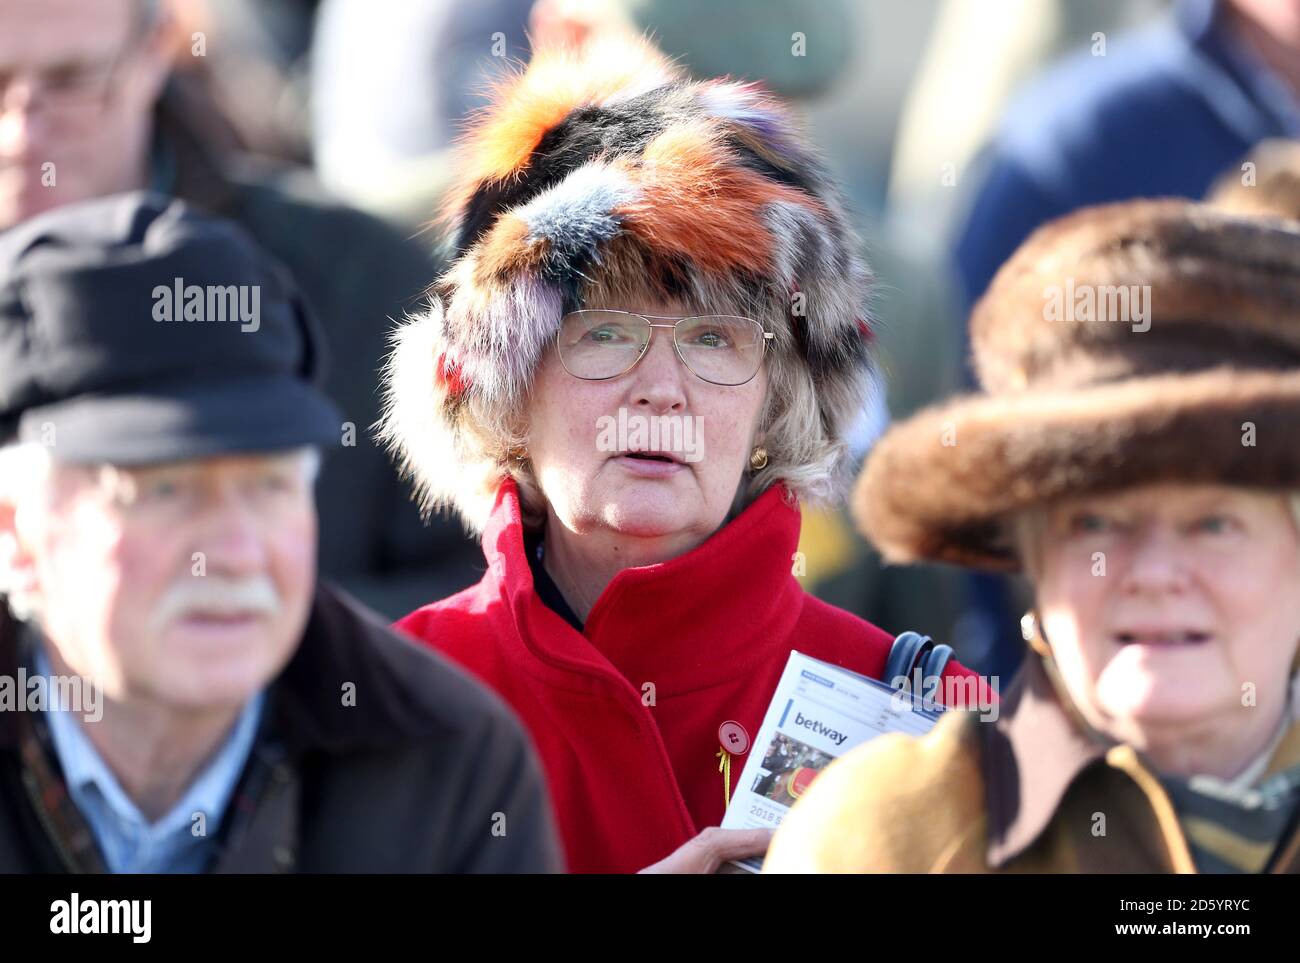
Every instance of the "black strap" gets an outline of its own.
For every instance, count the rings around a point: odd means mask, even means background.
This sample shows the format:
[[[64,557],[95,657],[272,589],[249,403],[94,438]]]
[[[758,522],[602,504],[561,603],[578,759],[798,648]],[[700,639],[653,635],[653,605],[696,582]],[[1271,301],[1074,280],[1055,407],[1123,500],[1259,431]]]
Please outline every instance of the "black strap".
[[[945,644],[935,644],[931,638],[914,632],[904,632],[893,641],[882,679],[887,685],[895,686],[895,680],[902,679],[902,685],[898,687],[905,691],[912,691],[916,670],[920,670],[922,681],[935,677],[941,677],[953,655],[952,647]]]
[[[893,643],[886,663],[883,680],[887,685],[894,686],[900,677],[904,680],[900,687],[905,691],[910,690],[914,672],[917,665],[930,651],[934,645],[932,638],[908,631],[897,636]]]
[[[944,644],[939,644],[933,646],[925,656],[922,665],[922,679],[928,679],[932,677],[941,677],[953,655],[953,650],[951,646]]]

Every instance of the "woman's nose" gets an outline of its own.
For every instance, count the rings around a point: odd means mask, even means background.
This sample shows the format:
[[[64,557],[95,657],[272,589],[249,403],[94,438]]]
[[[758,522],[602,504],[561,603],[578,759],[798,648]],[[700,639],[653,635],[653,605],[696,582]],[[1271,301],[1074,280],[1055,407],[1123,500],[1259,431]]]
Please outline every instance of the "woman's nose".
[[[1144,527],[1134,535],[1122,578],[1124,588],[1133,594],[1160,594],[1165,592],[1180,591],[1186,587],[1188,575],[1176,534],[1167,527],[1153,524]]]
[[[673,343],[672,330],[667,328],[651,328],[652,334],[646,353],[632,371],[631,391],[633,404],[639,407],[648,407],[657,411],[668,411],[678,409],[685,406],[685,379],[693,377],[678,356]]]

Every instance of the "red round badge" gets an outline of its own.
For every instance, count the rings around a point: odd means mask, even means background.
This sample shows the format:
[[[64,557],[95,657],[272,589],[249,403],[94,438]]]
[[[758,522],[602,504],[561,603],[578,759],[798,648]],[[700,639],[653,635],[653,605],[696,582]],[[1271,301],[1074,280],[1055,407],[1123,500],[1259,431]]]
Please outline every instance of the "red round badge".
[[[799,767],[791,774],[788,784],[788,793],[796,799],[801,797],[818,774],[818,770],[808,767]]]
[[[750,739],[744,727],[737,722],[728,720],[719,727],[718,733],[719,743],[725,750],[734,755],[741,755],[747,753],[750,743]]]

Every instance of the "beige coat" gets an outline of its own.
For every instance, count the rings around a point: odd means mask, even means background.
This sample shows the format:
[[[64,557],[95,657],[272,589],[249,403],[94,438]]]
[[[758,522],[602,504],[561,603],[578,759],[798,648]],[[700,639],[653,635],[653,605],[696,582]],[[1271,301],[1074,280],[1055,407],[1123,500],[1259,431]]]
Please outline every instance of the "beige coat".
[[[764,865],[765,872],[1155,872],[1195,872],[1187,841],[1167,793],[1132,748],[1122,745],[1107,747],[1089,738],[1063,707],[1041,661],[1033,655],[1007,695],[997,722],[980,722],[976,712],[951,712],[923,738],[893,735],[878,738],[840,759],[819,776],[777,832]],[[1267,872],[1300,873],[1300,832],[1294,824],[1268,864]],[[1300,723],[1293,723],[1271,758],[1266,776],[1300,763]]]

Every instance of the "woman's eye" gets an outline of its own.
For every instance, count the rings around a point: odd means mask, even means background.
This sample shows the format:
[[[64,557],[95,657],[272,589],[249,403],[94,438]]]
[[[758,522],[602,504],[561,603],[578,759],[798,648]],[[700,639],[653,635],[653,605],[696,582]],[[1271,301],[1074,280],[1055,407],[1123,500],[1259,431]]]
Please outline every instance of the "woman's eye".
[[[706,347],[715,348],[726,347],[728,343],[724,336],[715,331],[706,331],[697,335],[696,342]]]
[[[87,84],[87,73],[76,68],[62,68],[51,72],[44,80],[49,88],[56,91],[74,90]]]
[[[1198,519],[1194,525],[1195,531],[1207,534],[1222,534],[1230,530],[1232,522],[1228,517],[1221,515],[1210,515]]]
[[[616,343],[621,342],[627,339],[627,335],[625,330],[621,328],[612,326],[604,326],[595,328],[588,332],[587,338],[597,343]]]
[[[1107,519],[1095,513],[1089,512],[1085,512],[1074,515],[1070,522],[1070,531],[1074,534],[1097,534],[1107,531],[1110,526]]]

